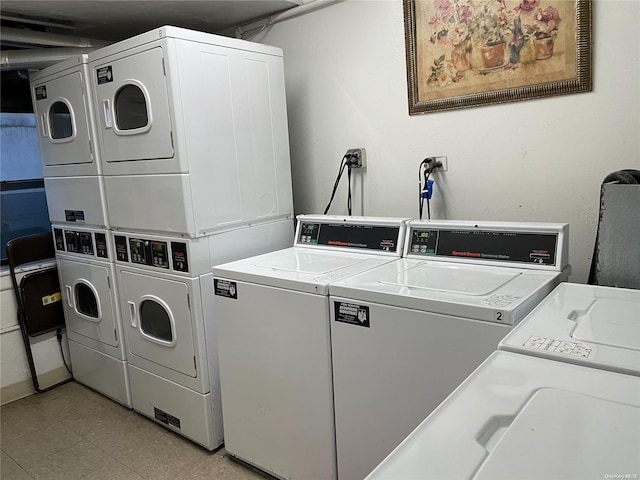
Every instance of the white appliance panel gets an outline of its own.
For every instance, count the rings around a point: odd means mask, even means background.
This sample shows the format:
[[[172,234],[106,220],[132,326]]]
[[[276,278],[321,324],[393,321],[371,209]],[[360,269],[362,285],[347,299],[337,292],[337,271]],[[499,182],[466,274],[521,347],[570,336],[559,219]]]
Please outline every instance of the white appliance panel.
[[[228,452],[281,478],[327,479],[336,477],[332,391],[331,386],[331,351],[329,334],[327,297],[238,282],[237,287],[237,299],[216,296],[215,310],[218,318],[220,367],[220,375],[225,428],[225,445]]]
[[[31,89],[44,174],[45,177],[74,175],[96,175],[100,173],[100,167],[97,155],[98,146],[94,144],[93,121],[90,94],[90,89],[87,85],[87,55],[82,55],[42,70],[31,76]]]
[[[563,283],[552,292],[508,335],[501,342],[499,348],[505,350],[634,375],[640,376],[640,290],[567,283]]]
[[[75,380],[132,409],[131,391],[126,361],[111,356],[69,339],[69,349],[73,371],[73,375]]]
[[[443,479],[476,480],[564,478],[573,480],[600,479],[618,475],[633,475],[640,470],[640,379],[636,377],[518,354],[498,351],[493,354],[469,377],[368,476],[367,480],[394,479],[439,480]]]
[[[152,419],[173,431],[188,438],[211,451],[222,445],[223,439],[222,418],[219,412],[214,412],[211,407],[211,393],[201,394],[172,381],[129,364],[133,405],[134,410]]]
[[[163,49],[159,46],[148,50],[120,54],[91,64],[92,80],[96,98],[96,109],[99,126],[98,130],[102,148],[103,160],[108,163],[171,158],[174,153],[171,123],[165,74],[165,62]],[[110,171],[105,169],[106,175]]]
[[[84,337],[114,347],[118,347],[119,341],[117,334],[117,326],[116,301],[111,285],[112,274],[108,264],[101,264],[87,263],[59,257],[58,261],[59,273],[62,284],[65,315],[68,332],[71,339],[81,341],[77,336]]]
[[[336,432],[339,478],[363,478],[380,462],[479,365],[496,349],[499,342],[509,330],[508,326],[457,317],[424,312],[331,296],[331,306],[340,302],[368,309],[367,327],[336,321],[336,307],[331,308],[331,330]]]
[[[104,176],[104,181],[107,192],[107,202],[110,222],[113,230],[148,231],[175,234],[190,232],[194,236],[200,236],[205,232],[198,232],[194,220],[194,208],[191,200],[192,192],[188,173],[171,175]]]
[[[103,177],[99,175],[93,176],[75,176],[45,177],[44,182],[48,208],[49,216],[52,223],[76,223],[82,226],[90,226],[100,228],[108,228],[110,224],[107,209],[106,193]]]
[[[190,377],[196,377],[198,372],[196,365],[196,349],[194,343],[195,327],[189,297],[193,297],[190,279],[180,281],[162,278],[120,269],[119,275],[121,295],[120,302],[124,325],[127,332],[128,349],[131,355],[142,358]]]

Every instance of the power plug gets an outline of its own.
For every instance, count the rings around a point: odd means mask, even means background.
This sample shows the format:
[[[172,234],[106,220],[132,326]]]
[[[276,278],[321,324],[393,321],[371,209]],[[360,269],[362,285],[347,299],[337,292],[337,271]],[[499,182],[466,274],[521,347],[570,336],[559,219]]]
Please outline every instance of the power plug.
[[[347,164],[350,168],[365,168],[366,164],[366,152],[364,148],[354,148],[352,149],[348,149],[345,155]]]

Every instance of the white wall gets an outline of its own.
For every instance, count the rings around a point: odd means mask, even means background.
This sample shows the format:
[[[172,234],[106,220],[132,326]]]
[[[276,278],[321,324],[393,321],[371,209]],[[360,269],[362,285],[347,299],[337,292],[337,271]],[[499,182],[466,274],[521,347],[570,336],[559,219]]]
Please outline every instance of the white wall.
[[[435,177],[439,188],[432,206],[433,218],[569,222],[570,226],[570,260],[573,266],[572,281],[585,282],[588,275],[597,223],[600,183],[607,174],[618,169],[640,167],[640,1],[594,0],[593,5],[593,92],[416,116],[408,116],[402,1],[398,0],[349,0],[279,24],[254,39],[284,49],[295,207],[297,213],[322,213],[329,197],[340,159],[348,147],[366,147],[368,165],[354,203],[354,214],[417,216],[417,173],[419,161],[428,156],[447,155],[450,170]],[[346,213],[345,179],[330,213]]]

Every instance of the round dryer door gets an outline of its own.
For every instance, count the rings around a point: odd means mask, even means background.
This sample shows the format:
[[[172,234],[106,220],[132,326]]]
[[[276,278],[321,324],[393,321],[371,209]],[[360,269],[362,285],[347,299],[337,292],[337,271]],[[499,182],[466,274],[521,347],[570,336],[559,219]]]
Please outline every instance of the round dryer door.
[[[131,354],[195,378],[197,374],[194,358],[196,354],[194,342],[195,328],[189,297],[191,280],[179,281],[126,271],[120,271],[121,305],[125,327],[128,331],[127,337]]]
[[[70,335],[74,334],[106,344],[114,347],[118,346],[116,327],[117,317],[115,311],[115,301],[112,294],[111,283],[109,277],[109,270],[106,266],[91,264],[65,259],[59,259],[59,270],[63,286],[64,304],[66,325]],[[77,342],[82,340],[76,337]]]

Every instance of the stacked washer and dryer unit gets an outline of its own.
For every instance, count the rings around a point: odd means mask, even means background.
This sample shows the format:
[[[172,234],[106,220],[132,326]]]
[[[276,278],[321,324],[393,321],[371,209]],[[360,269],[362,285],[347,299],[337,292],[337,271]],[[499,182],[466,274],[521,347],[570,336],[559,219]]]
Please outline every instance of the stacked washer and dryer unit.
[[[219,448],[223,440],[215,316],[212,309],[214,288],[211,270],[214,265],[290,246],[293,241],[293,213],[282,51],[273,47],[172,27],[162,27],[90,53],[89,74],[106,201],[114,254],[120,312],[127,345],[127,373],[130,379],[132,408],[209,449]]]
[[[119,312],[113,247],[111,242],[100,153],[97,144],[87,55],[82,55],[47,68],[31,76],[31,88],[40,146],[48,208],[54,234],[58,268],[63,296],[68,340],[74,379],[83,383],[130,408],[132,404],[126,362],[126,352]]]

